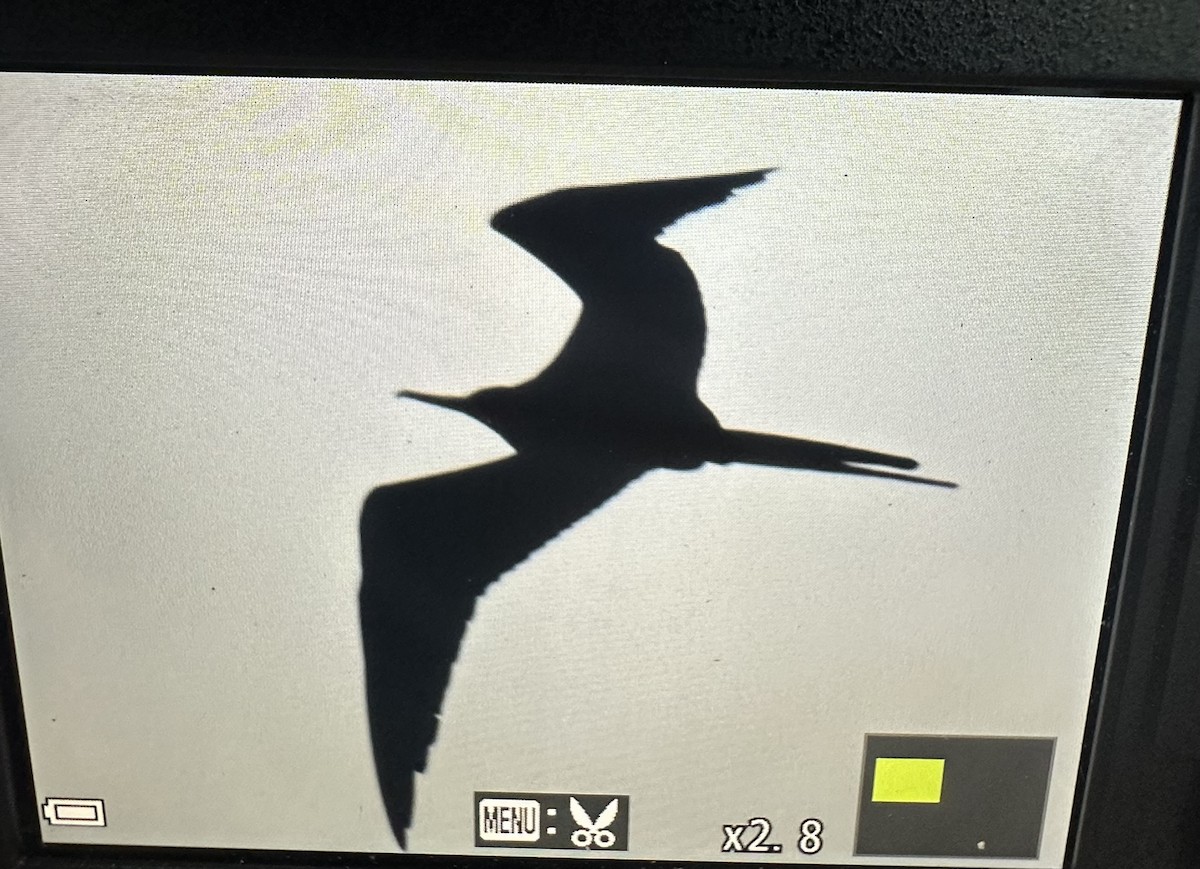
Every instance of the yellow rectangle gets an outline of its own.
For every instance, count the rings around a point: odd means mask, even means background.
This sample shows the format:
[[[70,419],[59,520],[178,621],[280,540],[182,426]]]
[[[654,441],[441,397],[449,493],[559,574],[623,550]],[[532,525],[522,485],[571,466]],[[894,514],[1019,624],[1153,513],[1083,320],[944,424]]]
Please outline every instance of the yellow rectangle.
[[[917,758],[876,758],[871,802],[900,803],[939,803],[941,799],[945,759]]]

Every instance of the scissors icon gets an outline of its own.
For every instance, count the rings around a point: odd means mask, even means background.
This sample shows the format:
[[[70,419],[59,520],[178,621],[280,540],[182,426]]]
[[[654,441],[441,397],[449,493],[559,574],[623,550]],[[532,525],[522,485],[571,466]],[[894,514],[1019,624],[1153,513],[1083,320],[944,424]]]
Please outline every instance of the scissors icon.
[[[612,800],[594,821],[575,797],[571,797],[569,803],[571,815],[578,827],[571,835],[571,843],[579,848],[590,848],[593,844],[597,847],[604,849],[612,847],[616,840],[614,833],[607,829],[616,819],[619,809],[618,799]]]

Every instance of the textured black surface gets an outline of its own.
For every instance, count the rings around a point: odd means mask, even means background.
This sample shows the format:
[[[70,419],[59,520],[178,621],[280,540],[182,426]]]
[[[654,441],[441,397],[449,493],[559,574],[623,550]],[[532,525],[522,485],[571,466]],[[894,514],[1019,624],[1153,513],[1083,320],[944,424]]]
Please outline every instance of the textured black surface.
[[[1082,85],[1164,86],[1200,82],[1200,3],[1195,0],[979,0],[967,4],[956,0],[787,0],[590,2],[586,0],[537,0],[511,4],[490,0],[318,3],[229,2],[182,5],[146,0],[121,3],[60,0],[11,0],[0,7],[0,58],[8,63],[56,61],[90,64],[157,64],[352,67],[519,65],[635,67],[648,71],[720,70],[725,73],[772,73],[812,80],[1030,82]]]
[[[1036,859],[1039,853],[1046,800],[1055,745],[1054,739],[972,736],[870,735],[866,739],[854,854],[861,855],[960,858],[1003,858]],[[944,776],[938,801],[930,803],[874,801],[875,763],[881,758],[932,758],[944,760]]]
[[[1197,712],[1170,691],[1175,638],[1197,627],[1179,621],[1187,584],[1199,581],[1187,569],[1200,502],[1200,427],[1196,424],[1200,397],[1200,171],[1194,142],[1200,141],[1200,119],[1194,109],[1183,120],[1185,144],[1176,167],[1175,196],[1169,210],[1165,243],[1160,260],[1159,280],[1167,291],[1159,351],[1159,367],[1145,440],[1141,491],[1133,512],[1124,589],[1114,617],[1109,664],[1079,827],[1075,834],[1075,861],[1068,864],[1079,869],[1137,868],[1192,869],[1200,864],[1200,761],[1189,754],[1178,733]]]

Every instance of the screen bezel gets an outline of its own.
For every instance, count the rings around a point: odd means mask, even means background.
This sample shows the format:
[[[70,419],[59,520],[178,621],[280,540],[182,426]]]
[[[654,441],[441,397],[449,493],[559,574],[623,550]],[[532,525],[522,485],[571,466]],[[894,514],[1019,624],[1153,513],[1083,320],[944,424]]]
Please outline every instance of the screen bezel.
[[[1200,333],[1200,277],[1197,273],[1200,226],[1200,121],[1195,110],[1197,94],[1187,89],[1102,88],[1028,83],[1023,86],[794,80],[778,73],[719,75],[709,72],[654,74],[647,70],[572,72],[488,67],[360,69],[199,68],[164,66],[105,68],[75,64],[12,64],[9,71],[254,75],[313,77],[670,85],[888,91],[1162,98],[1181,100],[1181,119],[1129,453],[1080,768],[1064,866],[1122,867],[1100,847],[1104,828],[1128,824],[1130,807],[1112,779],[1139,749],[1121,740],[1144,741],[1147,728],[1153,742],[1160,727],[1153,714],[1154,695],[1130,701],[1129,689],[1167,665],[1170,646],[1146,631],[1145,621],[1153,609],[1162,617],[1181,587],[1177,574],[1195,512],[1195,481],[1187,478],[1187,456],[1200,453],[1200,439],[1192,427],[1190,410],[1200,384],[1200,352],[1188,336]],[[572,864],[572,858],[485,857],[42,844],[6,594],[0,604],[0,672],[4,672],[2,734],[0,741],[0,858],[4,863],[66,869],[142,864],[162,867],[249,864],[269,869],[276,866],[366,865],[381,862],[411,862],[467,869],[496,861],[502,866],[532,860],[535,867]],[[602,861],[607,866],[645,865],[649,860]],[[730,865],[679,861],[681,866]],[[1130,724],[1130,715],[1139,719],[1142,729]]]

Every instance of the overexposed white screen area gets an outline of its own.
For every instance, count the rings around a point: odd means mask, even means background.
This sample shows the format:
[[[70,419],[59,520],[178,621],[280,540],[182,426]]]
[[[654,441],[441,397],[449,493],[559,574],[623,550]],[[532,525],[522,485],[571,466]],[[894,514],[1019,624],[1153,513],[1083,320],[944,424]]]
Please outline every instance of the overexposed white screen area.
[[[864,732],[1057,737],[1041,859],[1016,865],[1058,866],[1067,832],[1142,360],[1179,111],[1176,101],[776,90],[7,74],[0,78],[0,527],[37,796],[105,798],[108,828],[44,827],[50,842],[395,851],[378,796],[366,723],[357,609],[359,508],[372,487],[505,456],[504,442],[469,417],[393,397],[401,387],[456,395],[532,377],[554,356],[574,324],[579,302],[553,274],[487,225],[498,208],[554,188],[779,167],[764,183],[681,221],[662,236],[690,262],[704,295],[709,331],[700,394],[726,426],[821,439],[916,457],[929,475],[957,481],[955,489],[742,465],[650,473],[511,572],[481,600],[453,677],[428,772],[417,783],[413,851],[473,852],[471,793],[477,789],[630,794],[632,857],[720,860],[721,824],[772,817],[789,846],[777,860],[796,861],[793,826],[807,816],[825,821],[824,862],[851,862]]]

